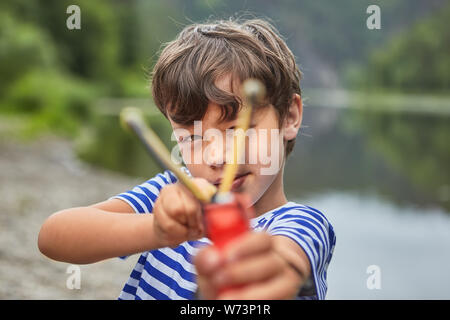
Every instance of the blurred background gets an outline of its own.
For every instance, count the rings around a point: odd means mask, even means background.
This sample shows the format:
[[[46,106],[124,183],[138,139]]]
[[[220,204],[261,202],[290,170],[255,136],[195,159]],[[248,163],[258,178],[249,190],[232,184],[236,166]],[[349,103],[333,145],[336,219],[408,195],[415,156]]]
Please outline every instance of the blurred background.
[[[450,2],[442,0],[395,0],[377,1],[355,0],[277,0],[220,1],[216,0],[167,0],[163,1],[125,0],[98,1],[78,0],[6,0],[0,4],[0,299],[116,299],[138,256],[81,266],[81,289],[69,290],[66,285],[69,264],[51,261],[39,253],[36,242],[40,226],[49,215],[64,208],[87,205],[104,200],[152,177],[159,170],[136,140],[122,131],[118,122],[118,111],[129,104],[144,109],[149,122],[171,147],[169,123],[156,111],[149,91],[149,75],[162,44],[173,39],[186,24],[233,16],[268,18],[278,28],[295,55],[303,73],[304,120],[294,151],[287,164],[285,178],[288,198],[324,211],[334,226],[338,241],[328,272],[328,299],[450,299],[450,27]],[[81,8],[81,30],[68,30],[66,8],[74,3]],[[371,14],[365,11],[373,3],[381,8],[381,29],[369,30],[365,22]],[[375,275],[367,272],[372,265],[378,266],[380,287],[374,289],[366,283]]]

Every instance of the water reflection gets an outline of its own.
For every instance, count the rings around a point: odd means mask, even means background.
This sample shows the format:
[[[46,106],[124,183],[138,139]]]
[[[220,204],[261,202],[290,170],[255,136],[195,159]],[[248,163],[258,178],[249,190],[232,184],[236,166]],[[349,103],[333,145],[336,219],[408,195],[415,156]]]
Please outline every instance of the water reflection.
[[[331,192],[305,199],[296,199],[301,203],[313,206],[323,211],[332,223],[336,233],[337,241],[332,262],[328,270],[329,290],[326,299],[450,299],[450,216],[440,209],[430,209],[424,210],[409,206],[397,206],[373,195],[363,196],[352,193]],[[366,269],[372,265],[379,266],[381,289],[369,289],[366,284],[369,276]]]
[[[403,204],[412,204],[423,207],[439,207],[450,211],[450,150],[449,146],[450,130],[450,116],[410,114],[347,109],[333,109],[322,107],[305,107],[302,133],[298,138],[293,156],[288,161],[286,179],[287,191],[291,197],[300,197],[318,194],[331,190],[347,190],[365,194],[381,195],[393,202]]]

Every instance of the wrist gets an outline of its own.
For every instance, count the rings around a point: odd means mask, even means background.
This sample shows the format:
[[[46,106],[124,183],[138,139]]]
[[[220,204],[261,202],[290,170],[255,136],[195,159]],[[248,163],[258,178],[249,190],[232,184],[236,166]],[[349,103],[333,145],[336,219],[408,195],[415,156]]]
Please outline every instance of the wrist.
[[[308,277],[308,275],[305,271],[301,266],[299,266],[297,259],[294,259],[291,254],[287,254],[286,250],[281,252],[277,250],[274,250],[278,257],[282,260],[286,267],[290,272],[290,274],[298,280],[299,284],[300,285],[301,285],[305,282]]]
[[[143,246],[144,246],[143,251],[149,251],[165,247],[165,244],[161,242],[161,237],[158,237],[158,233],[156,231],[155,220],[153,214],[142,214],[144,215],[139,215],[142,220],[138,227],[140,229],[138,233],[141,240],[144,239]]]
[[[285,263],[286,262],[289,269],[295,273],[295,275],[299,277],[301,283],[302,283],[306,280],[306,276],[305,274],[297,265],[290,261],[285,259]]]

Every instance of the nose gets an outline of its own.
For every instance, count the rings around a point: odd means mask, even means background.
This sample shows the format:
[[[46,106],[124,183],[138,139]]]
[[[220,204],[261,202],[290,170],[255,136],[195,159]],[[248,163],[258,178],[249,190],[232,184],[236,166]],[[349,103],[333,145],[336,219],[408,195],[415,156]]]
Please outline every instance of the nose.
[[[205,154],[205,160],[208,166],[215,167],[219,168],[223,166],[224,166],[225,159],[224,148],[220,146],[216,145],[219,143],[212,143],[208,144]]]
[[[220,135],[216,135],[212,137],[211,136],[205,150],[204,157],[206,164],[212,167],[216,168],[220,168],[224,166],[226,162],[228,149],[224,140],[226,140]]]

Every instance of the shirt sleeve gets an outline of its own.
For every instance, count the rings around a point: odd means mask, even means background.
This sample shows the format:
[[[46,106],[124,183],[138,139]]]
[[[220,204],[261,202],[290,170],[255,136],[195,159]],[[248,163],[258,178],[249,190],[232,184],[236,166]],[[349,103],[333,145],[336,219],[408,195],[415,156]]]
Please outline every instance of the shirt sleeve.
[[[140,214],[145,213],[152,213],[154,204],[162,188],[166,185],[171,184],[177,182],[177,179],[171,171],[167,170],[162,173],[158,173],[157,175],[141,184],[138,185],[133,188],[132,189],[114,196],[109,199],[120,199],[126,202],[133,208],[135,212]]]
[[[309,260],[311,267],[311,277],[307,283],[311,282],[310,288],[305,288],[308,293],[303,293],[300,291],[299,298],[314,299],[324,299],[326,294],[327,288],[326,275],[327,277],[327,269],[333,253],[335,244],[335,234],[332,226],[323,214],[319,211],[313,208],[305,206],[300,206],[274,217],[273,221],[269,224],[266,231],[272,235],[280,235],[288,237],[299,245],[305,252]],[[316,287],[311,289],[311,284]]]
[[[126,202],[134,209],[135,213],[142,214],[148,213],[152,213],[154,204],[162,188],[166,185],[171,184],[177,182],[177,179],[171,171],[167,170],[162,173],[159,173],[154,177],[148,180],[141,184],[136,186],[130,190],[119,194],[112,197],[109,199],[120,199]],[[123,260],[129,257],[127,256],[118,257]]]

